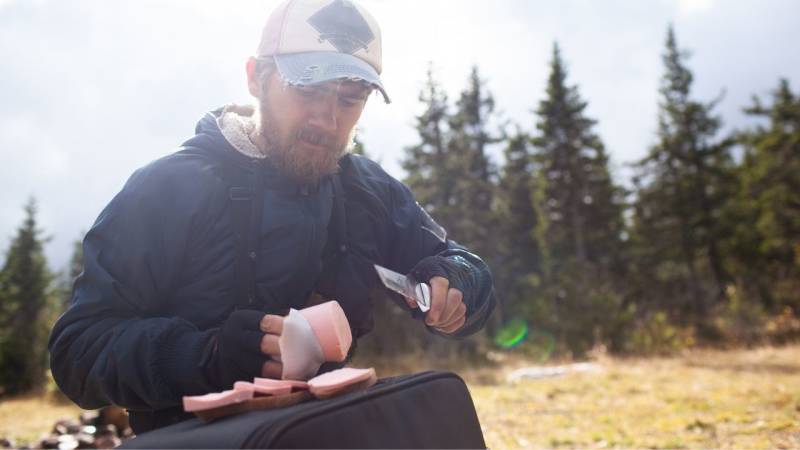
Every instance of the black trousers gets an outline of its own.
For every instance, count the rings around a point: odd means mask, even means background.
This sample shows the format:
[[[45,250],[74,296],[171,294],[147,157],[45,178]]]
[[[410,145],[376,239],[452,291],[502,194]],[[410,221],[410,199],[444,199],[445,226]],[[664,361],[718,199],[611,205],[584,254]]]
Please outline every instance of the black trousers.
[[[129,415],[129,421],[132,431],[137,435],[142,433],[174,424],[186,420],[196,417],[193,414],[184,412],[182,407],[181,406],[159,410],[143,411],[128,411]]]

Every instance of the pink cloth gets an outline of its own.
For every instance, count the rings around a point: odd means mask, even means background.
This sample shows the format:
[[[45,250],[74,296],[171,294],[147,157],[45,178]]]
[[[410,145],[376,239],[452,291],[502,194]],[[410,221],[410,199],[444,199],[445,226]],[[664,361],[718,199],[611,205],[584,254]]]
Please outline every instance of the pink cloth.
[[[211,393],[199,396],[187,396],[183,397],[183,404],[185,412],[193,412],[206,410],[243,402],[252,399],[254,394],[254,390],[228,390],[217,393]]]

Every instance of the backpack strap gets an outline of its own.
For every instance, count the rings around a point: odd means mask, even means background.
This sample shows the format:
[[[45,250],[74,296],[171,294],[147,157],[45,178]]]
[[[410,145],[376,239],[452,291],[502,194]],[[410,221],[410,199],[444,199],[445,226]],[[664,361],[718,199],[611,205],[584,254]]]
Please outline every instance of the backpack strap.
[[[255,265],[258,254],[258,236],[263,212],[264,194],[264,173],[261,160],[253,160],[253,166],[254,172],[250,173],[237,167],[225,167],[224,176],[228,185],[228,198],[231,203],[231,222],[234,233],[234,296],[237,309],[257,309],[261,306],[257,300],[255,289]]]
[[[347,221],[344,204],[345,202],[345,194],[342,186],[340,172],[335,172],[332,177],[334,197],[334,209],[333,216],[329,225],[329,231],[333,225],[333,233],[329,232],[329,239],[332,237],[334,241],[336,254],[342,254],[348,251],[347,230]]]
[[[327,241],[322,254],[322,271],[315,285],[315,291],[325,299],[329,299],[335,294],[338,268],[337,260],[343,255],[349,251],[347,238],[346,217],[344,205],[345,201],[344,193],[339,172],[330,175],[333,191],[333,205],[327,229]]]

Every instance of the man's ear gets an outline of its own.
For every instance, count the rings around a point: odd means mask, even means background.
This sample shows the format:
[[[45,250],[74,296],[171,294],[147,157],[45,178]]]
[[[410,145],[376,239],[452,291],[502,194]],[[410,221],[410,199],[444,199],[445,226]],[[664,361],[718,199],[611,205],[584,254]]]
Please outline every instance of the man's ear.
[[[260,97],[262,90],[260,77],[257,72],[256,67],[257,63],[256,58],[251,56],[248,59],[246,63],[246,68],[248,87],[250,94],[257,98],[261,98]]]

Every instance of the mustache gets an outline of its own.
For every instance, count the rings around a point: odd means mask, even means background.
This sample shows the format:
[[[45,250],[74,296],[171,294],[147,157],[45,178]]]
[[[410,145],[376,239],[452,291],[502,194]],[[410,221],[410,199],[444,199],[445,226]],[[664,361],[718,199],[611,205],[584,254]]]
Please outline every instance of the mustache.
[[[296,139],[305,141],[314,145],[325,146],[332,146],[336,143],[335,137],[327,133],[307,127],[305,127],[298,130],[295,135]]]

